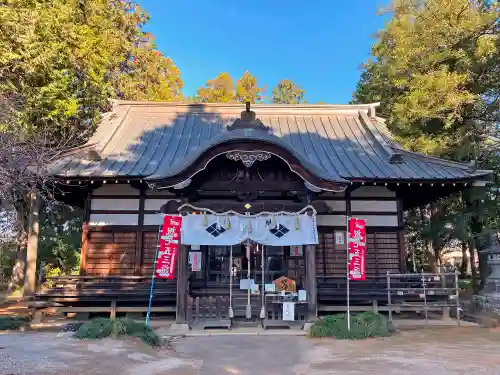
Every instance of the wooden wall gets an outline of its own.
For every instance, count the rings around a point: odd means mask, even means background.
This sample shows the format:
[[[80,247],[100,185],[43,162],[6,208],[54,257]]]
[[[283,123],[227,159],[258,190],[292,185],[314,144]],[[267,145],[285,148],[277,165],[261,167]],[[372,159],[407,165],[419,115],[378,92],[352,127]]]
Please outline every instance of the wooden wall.
[[[89,232],[87,241],[86,260],[86,275],[133,275],[134,273],[136,242],[136,232]]]
[[[398,238],[398,232],[377,232],[367,233],[367,279],[377,276],[385,276],[387,271],[396,272],[401,272],[400,254]],[[347,252],[345,242],[345,231],[335,231],[342,234],[344,240],[344,244],[336,244],[334,231],[319,233],[320,243],[316,248],[316,268],[317,276],[346,277],[346,258]]]

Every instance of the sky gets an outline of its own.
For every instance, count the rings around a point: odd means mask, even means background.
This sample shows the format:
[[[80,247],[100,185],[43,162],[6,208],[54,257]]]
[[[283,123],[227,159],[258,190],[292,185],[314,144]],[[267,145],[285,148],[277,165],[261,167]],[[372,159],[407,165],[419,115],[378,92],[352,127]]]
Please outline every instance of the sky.
[[[292,79],[306,91],[306,98],[311,104],[319,101],[334,104],[346,104],[351,98],[360,74],[360,66],[369,56],[374,34],[384,26],[384,18],[376,15],[377,7],[386,3],[379,0],[311,0],[307,1],[287,0],[139,0],[140,4],[152,17],[144,29],[153,33],[158,49],[166,56],[171,57],[181,71],[184,82],[184,95],[190,96],[209,79],[215,78],[220,72],[228,71],[235,81],[247,70],[257,77],[258,84],[267,86],[266,94],[270,95],[272,87],[282,79]]]

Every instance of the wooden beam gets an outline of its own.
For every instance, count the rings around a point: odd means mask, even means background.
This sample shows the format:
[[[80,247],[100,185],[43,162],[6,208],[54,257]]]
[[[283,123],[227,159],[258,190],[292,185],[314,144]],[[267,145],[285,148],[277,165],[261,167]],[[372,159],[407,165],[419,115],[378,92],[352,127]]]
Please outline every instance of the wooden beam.
[[[184,245],[179,245],[178,253],[177,266],[177,290],[176,313],[176,324],[186,324],[187,312],[187,299],[188,265],[188,248]]]
[[[84,276],[86,275],[87,261],[87,251],[88,247],[89,235],[88,225],[87,223],[83,223],[82,228],[82,241],[80,257],[80,276]]]
[[[284,210],[285,211],[298,211],[306,206],[307,204],[288,201],[259,201],[250,203],[252,206],[248,210],[244,207],[246,203],[244,202],[228,201],[219,201],[202,200],[194,202],[189,202],[193,205],[202,208],[220,212],[222,211],[233,210],[237,212],[244,213],[246,212],[257,213],[264,211],[276,212]],[[168,214],[177,214],[180,206],[185,203],[184,201],[180,202],[174,200],[170,200],[161,207],[161,212]],[[310,204],[319,212],[327,212],[332,210],[322,201],[315,201]]]
[[[41,205],[41,198],[39,192],[34,190],[30,194],[30,204],[29,225],[27,247],[26,271],[23,297],[33,296],[36,292],[36,285],[37,277],[36,279],[37,258],[38,248],[39,226],[39,216]]]
[[[306,286],[308,306],[308,320],[315,320],[317,317],[317,295],[316,272],[316,268],[315,249],[316,245],[306,245],[305,248],[306,275]]]
[[[88,223],[90,219],[91,203],[92,194],[92,190],[89,185],[87,188],[87,195],[85,200],[84,211],[84,218],[82,226],[82,243],[80,255],[80,275],[85,277],[86,273],[87,257],[87,253],[89,237],[89,228]]]
[[[141,189],[139,201],[139,210],[137,231],[136,240],[135,258],[134,275],[141,275],[142,262],[143,256],[143,232],[144,220],[145,200],[146,198],[144,189]]]

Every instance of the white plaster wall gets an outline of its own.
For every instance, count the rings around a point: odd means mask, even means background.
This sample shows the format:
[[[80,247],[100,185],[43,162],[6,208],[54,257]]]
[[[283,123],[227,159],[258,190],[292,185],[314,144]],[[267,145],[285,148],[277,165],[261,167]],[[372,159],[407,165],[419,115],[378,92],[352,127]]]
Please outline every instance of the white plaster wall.
[[[146,199],[145,200],[145,210],[148,211],[159,211],[162,205],[166,204],[169,201],[173,199],[168,199],[162,198],[156,199],[148,198]]]
[[[104,184],[100,187],[92,191],[92,195],[107,195],[111,196],[114,195],[139,195],[139,190],[133,188],[127,184],[118,184],[110,183],[108,184]]]
[[[396,193],[395,192],[388,189],[384,186],[363,186],[351,192],[351,197],[396,197]]]
[[[334,211],[345,212],[346,210],[346,201],[324,201],[326,205],[332,209]]]
[[[381,201],[371,200],[361,201],[351,200],[351,212],[359,211],[366,212],[397,212],[397,201]]]
[[[129,225],[134,226],[138,225],[138,214],[99,214],[91,213],[90,216],[89,225],[93,226],[116,225]]]
[[[358,218],[366,220],[366,226],[375,226],[398,227],[398,219],[397,215],[352,215]],[[342,215],[317,215],[317,226],[333,226],[344,227],[347,225],[346,220],[346,216]]]
[[[165,215],[161,214],[145,214],[144,217],[144,225],[158,225],[162,224],[163,216]]]
[[[139,210],[139,199],[131,198],[133,199],[118,199],[92,198],[91,201],[91,210]]]

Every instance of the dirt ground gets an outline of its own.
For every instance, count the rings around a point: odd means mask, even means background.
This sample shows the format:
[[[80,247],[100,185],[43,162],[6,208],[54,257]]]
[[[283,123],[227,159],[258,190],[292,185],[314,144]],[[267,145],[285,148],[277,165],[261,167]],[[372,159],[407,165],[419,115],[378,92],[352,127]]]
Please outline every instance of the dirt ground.
[[[390,338],[358,341],[342,341],[327,339],[315,340],[294,336],[270,336],[230,335],[190,337],[173,341],[171,346],[160,350],[152,349],[134,341],[121,341],[109,339],[98,341],[80,341],[73,339],[69,333],[0,333],[0,375],[46,375],[50,374],[65,375],[89,374],[124,375],[192,375],[196,374],[219,375],[229,374],[236,375],[303,375],[367,374],[374,375],[421,375],[432,374],[463,375],[500,374],[500,332],[477,328],[446,328],[402,332]]]

